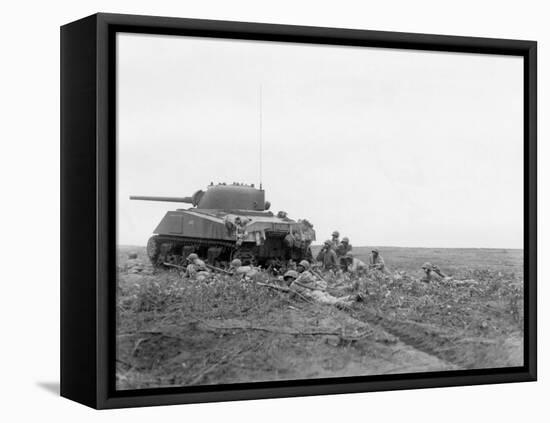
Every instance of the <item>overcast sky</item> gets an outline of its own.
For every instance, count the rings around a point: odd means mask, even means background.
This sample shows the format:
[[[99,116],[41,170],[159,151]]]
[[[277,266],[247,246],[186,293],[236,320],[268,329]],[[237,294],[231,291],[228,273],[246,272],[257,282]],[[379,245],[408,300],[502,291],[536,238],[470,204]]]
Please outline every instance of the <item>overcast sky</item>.
[[[261,85],[263,110],[263,185],[274,212],[286,210],[291,218],[306,218],[314,224],[319,244],[336,228],[355,245],[434,247],[476,247],[523,248],[523,63],[519,57],[212,39],[187,37],[119,34],[117,65],[117,134],[118,244],[144,245],[166,211],[188,205],[130,201],[128,195],[187,196],[215,181],[259,183],[259,93]]]

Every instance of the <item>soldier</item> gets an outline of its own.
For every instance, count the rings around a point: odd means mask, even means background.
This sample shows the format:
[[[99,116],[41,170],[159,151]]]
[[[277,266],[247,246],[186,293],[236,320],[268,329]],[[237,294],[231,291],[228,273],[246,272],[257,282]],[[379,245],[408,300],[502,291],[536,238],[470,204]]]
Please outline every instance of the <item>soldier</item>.
[[[386,268],[384,260],[380,254],[378,249],[372,249],[370,254],[369,257],[369,270],[377,270],[385,274],[390,274],[390,271]]]
[[[316,258],[317,261],[322,263],[324,270],[336,270],[338,267],[338,259],[336,254],[334,250],[332,241],[327,240],[318,254]]]
[[[429,283],[430,282],[438,282],[442,280],[446,280],[451,279],[443,274],[437,265],[434,265],[429,262],[427,262],[422,265],[422,269],[425,273],[421,280],[423,282]]]
[[[187,262],[189,263],[186,268],[185,276],[192,278],[203,278],[209,275],[209,271],[204,262],[200,259],[196,253],[191,253],[187,258]]]
[[[251,266],[243,266],[240,259],[234,259],[230,264],[228,271],[234,275],[242,278],[245,277],[251,277],[258,273],[257,269]]]
[[[306,245],[306,242],[302,238],[301,233],[296,229],[294,229],[286,235],[283,241],[288,248],[287,253],[287,257],[293,260],[297,260],[302,256],[302,252]]]
[[[338,257],[342,257],[352,250],[352,246],[349,242],[349,238],[348,237],[344,237],[340,243],[336,248],[336,253]]]
[[[345,255],[352,250],[352,246],[349,242],[349,238],[348,237],[344,237],[338,246],[336,247],[335,251],[338,258],[339,265],[342,270],[345,271],[347,267],[347,260],[345,259]]]
[[[236,243],[237,246],[241,246],[244,241],[248,235],[248,233],[246,229],[247,224],[249,223],[249,219],[247,218],[242,218],[238,216],[236,216],[234,220],[235,229]]]
[[[310,271],[311,267],[310,263],[306,260],[303,260],[298,263],[297,268],[298,276],[297,280],[302,283],[309,284],[316,282],[316,278],[312,272]]]
[[[332,237],[331,241],[334,249],[338,248],[337,247],[340,243],[339,236],[339,232],[335,230],[332,234]]]
[[[354,257],[352,253],[351,252],[347,252],[344,258],[345,260],[346,266],[346,270],[352,274],[356,275],[357,274],[365,273],[368,269],[368,266],[362,261]]]
[[[285,274],[285,279],[291,281],[290,288],[306,298],[325,304],[335,305],[338,307],[349,306],[356,301],[361,301],[362,297],[358,295],[353,295],[342,297],[335,297],[326,292],[327,287],[325,282],[318,279],[309,271],[311,265],[306,260],[302,260],[298,266],[298,273],[297,278],[294,278],[296,275],[290,271]]]
[[[285,236],[283,240],[285,244],[288,248],[293,248],[295,245],[296,240],[294,235],[294,231],[293,231],[291,232],[290,232]]]
[[[297,271],[295,270],[289,270],[283,275],[283,279],[288,287],[289,286],[290,286],[293,281],[297,279],[299,275]]]

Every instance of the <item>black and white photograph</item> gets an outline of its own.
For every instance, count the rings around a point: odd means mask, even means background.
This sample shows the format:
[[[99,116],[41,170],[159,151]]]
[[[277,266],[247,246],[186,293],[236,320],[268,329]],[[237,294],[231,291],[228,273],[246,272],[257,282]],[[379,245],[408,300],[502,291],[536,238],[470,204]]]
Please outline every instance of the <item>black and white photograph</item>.
[[[524,58],[508,55],[428,51],[119,32],[116,36],[116,390],[125,390],[247,383],[516,367],[524,366]]]
[[[43,2],[33,0],[3,4],[2,45],[2,295],[2,402],[0,421],[11,422],[124,422],[285,423],[305,418],[318,423],[353,419],[406,423],[545,422],[550,384],[550,366],[544,366],[545,351],[550,351],[550,287],[550,224],[543,223],[550,214],[550,95],[550,28],[546,2],[399,0],[384,2],[350,0],[202,1],[95,0]]]

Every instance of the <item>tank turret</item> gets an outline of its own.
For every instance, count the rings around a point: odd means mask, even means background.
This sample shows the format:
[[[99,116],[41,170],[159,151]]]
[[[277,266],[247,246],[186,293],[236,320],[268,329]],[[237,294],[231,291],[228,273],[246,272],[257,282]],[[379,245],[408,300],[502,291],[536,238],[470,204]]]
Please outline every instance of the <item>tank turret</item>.
[[[255,188],[254,185],[247,185],[234,183],[230,185],[225,184],[211,185],[207,188],[206,192],[201,190],[197,191],[190,197],[166,197],[144,196],[130,196],[131,200],[159,201],[189,203],[200,209],[241,210],[266,211],[265,193],[264,190]]]
[[[199,190],[190,197],[130,196],[131,200],[160,201],[192,204],[193,207],[168,212],[157,226],[147,245],[147,252],[152,263],[158,266],[164,263],[181,264],[189,254],[196,253],[213,264],[222,264],[239,257],[243,262],[264,265],[275,265],[290,259],[297,260],[311,257],[310,244],[315,238],[313,227],[307,220],[296,221],[288,218],[286,212],[280,212],[275,215],[269,210],[270,204],[265,199],[265,191],[250,185],[235,183],[211,185],[205,191]]]

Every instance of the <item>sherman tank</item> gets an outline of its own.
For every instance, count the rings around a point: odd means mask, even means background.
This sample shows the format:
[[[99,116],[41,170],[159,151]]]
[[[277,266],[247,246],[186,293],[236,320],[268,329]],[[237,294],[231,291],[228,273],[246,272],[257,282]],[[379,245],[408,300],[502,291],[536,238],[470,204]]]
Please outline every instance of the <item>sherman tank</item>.
[[[270,204],[265,199],[265,190],[249,185],[236,183],[230,184],[210,184],[206,190],[199,190],[189,197],[130,196],[130,200],[159,201],[191,204],[191,208],[168,211],[154,230],[147,244],[147,253],[154,267],[166,264],[182,264],[190,253],[196,253],[213,265],[223,266],[237,257],[245,264],[277,267],[290,260],[312,259],[310,245],[315,239],[315,232],[311,223],[304,219],[296,221],[289,218],[286,212],[280,211],[275,214],[269,210]]]

